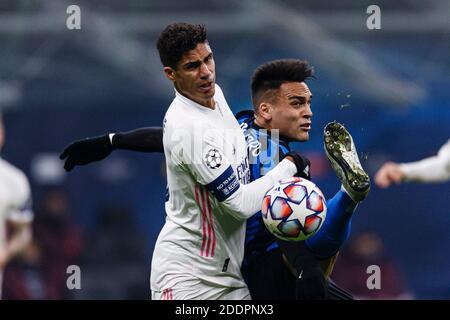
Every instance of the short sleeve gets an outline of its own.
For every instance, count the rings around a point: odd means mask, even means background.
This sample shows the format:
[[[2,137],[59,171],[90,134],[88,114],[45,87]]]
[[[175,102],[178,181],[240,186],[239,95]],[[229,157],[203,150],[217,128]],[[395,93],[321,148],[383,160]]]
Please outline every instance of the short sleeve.
[[[31,198],[27,198],[29,199],[20,205],[12,208],[6,218],[10,221],[20,223],[28,223],[32,221],[34,217]]]

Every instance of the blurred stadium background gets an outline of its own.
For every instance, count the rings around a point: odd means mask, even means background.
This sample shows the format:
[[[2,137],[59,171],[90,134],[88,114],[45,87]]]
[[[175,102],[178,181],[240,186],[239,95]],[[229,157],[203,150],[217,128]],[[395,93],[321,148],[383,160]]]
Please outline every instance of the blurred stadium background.
[[[368,30],[366,25],[368,1],[258,0],[237,1],[63,0],[0,0],[0,107],[4,114],[7,139],[2,156],[26,172],[32,183],[36,220],[34,242],[26,254],[9,265],[5,274],[5,298],[110,299],[149,298],[149,277],[152,249],[165,217],[164,208],[165,177],[163,155],[137,154],[117,151],[106,161],[65,173],[57,156],[68,143],[74,140],[107,132],[125,131],[142,126],[159,126],[173,95],[172,87],[164,77],[155,46],[155,39],[166,24],[181,21],[206,24],[216,61],[217,78],[234,112],[250,107],[250,76],[256,67],[267,60],[290,57],[307,59],[315,66],[317,79],[312,81],[314,122],[311,141],[296,147],[312,159],[314,180],[329,197],[340,186],[322,151],[322,127],[331,120],[342,121],[354,136],[365,166],[371,175],[387,160],[406,162],[433,155],[450,136],[450,18],[450,2],[444,0],[422,1],[417,0],[377,1],[381,9],[381,30]],[[359,208],[353,220],[353,235],[336,267],[336,282],[364,298],[389,298],[450,299],[450,209],[450,187],[449,183],[436,185],[404,185],[384,190],[374,187],[366,201]],[[381,265],[382,290],[366,291],[366,267],[370,264]],[[68,264],[80,264],[82,290],[64,290]],[[68,30],[66,9],[71,3],[81,7],[81,30]]]

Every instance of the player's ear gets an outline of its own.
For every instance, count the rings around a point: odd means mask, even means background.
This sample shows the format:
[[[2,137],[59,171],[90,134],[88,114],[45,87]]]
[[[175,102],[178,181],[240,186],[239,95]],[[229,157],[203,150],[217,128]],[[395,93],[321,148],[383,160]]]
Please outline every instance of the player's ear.
[[[264,120],[269,121],[272,119],[271,112],[272,109],[269,103],[265,102],[261,102],[258,107],[258,113]]]
[[[167,78],[172,81],[175,81],[175,74],[176,74],[175,70],[170,67],[164,67],[163,70]]]

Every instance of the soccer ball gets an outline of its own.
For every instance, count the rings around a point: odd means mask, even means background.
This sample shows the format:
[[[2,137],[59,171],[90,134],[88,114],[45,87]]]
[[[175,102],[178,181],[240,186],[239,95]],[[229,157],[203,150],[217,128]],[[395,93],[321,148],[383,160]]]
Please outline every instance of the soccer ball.
[[[326,217],[327,209],[325,199],[319,188],[312,182],[303,178],[293,177],[293,178],[281,180],[272,187],[265,195],[262,206],[262,217],[265,224],[269,231],[277,237],[283,240],[292,241],[303,241],[315,234],[321,227]]]

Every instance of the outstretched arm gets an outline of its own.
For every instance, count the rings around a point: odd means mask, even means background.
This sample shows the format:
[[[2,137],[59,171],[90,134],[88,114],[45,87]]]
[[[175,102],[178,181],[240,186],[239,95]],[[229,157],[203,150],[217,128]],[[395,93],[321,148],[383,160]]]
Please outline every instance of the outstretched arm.
[[[164,152],[163,143],[163,127],[147,127],[143,128],[137,129],[123,133],[112,134],[111,143],[114,149],[122,149],[134,151],[145,152],[157,152],[162,153]]]
[[[71,171],[75,166],[79,166],[102,160],[109,156],[113,150],[120,149],[142,152],[164,152],[162,140],[163,132],[162,127],[145,127],[122,133],[105,134],[105,135],[79,140],[74,142],[67,146],[61,154],[60,159],[65,160],[64,167],[66,171]]]
[[[383,165],[376,174],[375,181],[380,188],[387,188],[393,183],[399,184],[402,182],[415,181],[424,183],[443,182],[450,180],[450,140],[439,150],[438,155],[415,162],[400,164],[389,162]]]
[[[32,237],[32,233],[31,222],[27,221],[28,222],[11,222],[12,231],[9,239],[4,247],[0,247],[0,270],[4,268],[5,264],[7,263],[17,255],[24,251],[31,241]]]
[[[20,174],[11,185],[9,189],[4,191],[0,196],[7,206],[8,209],[6,213],[5,220],[11,228],[8,236],[4,244],[0,245],[0,270],[13,258],[24,251],[31,241],[32,237],[32,229],[31,225],[33,220],[34,215],[32,209],[31,196],[29,183],[25,175]]]

